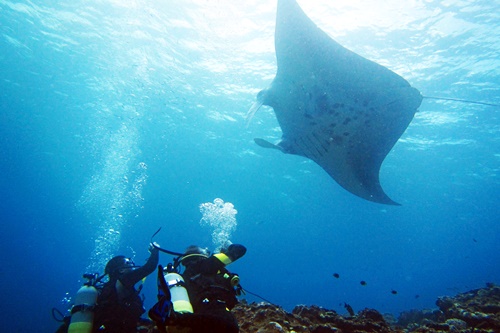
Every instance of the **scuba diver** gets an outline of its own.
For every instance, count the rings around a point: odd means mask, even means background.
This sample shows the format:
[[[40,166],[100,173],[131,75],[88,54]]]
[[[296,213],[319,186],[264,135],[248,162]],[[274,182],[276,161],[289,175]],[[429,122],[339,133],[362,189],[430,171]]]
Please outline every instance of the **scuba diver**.
[[[230,311],[238,302],[236,297],[243,290],[239,284],[239,276],[230,272],[224,267],[240,258],[246,253],[246,249],[243,245],[231,244],[228,248],[210,256],[209,251],[198,246],[189,246],[186,251],[174,260],[174,264],[169,264],[165,271],[161,265],[158,270],[158,301],[149,312],[149,316],[155,323],[160,332],[173,332],[180,331],[185,332],[187,328],[190,333],[239,333],[238,324],[234,316]],[[184,273],[179,274],[179,264],[185,267]]]
[[[81,333],[136,333],[141,321],[148,320],[140,318],[145,311],[143,304],[143,300],[139,295],[142,288],[142,283],[136,290],[135,285],[155,270],[159,261],[159,245],[151,243],[149,247],[150,256],[144,266],[136,266],[132,260],[121,255],[113,257],[105,266],[105,274],[101,276],[89,274],[83,276],[89,280],[78,292],[75,298],[75,304],[71,310],[71,318],[66,318],[65,323],[58,329],[56,333],[76,332]],[[105,283],[101,282],[106,275],[110,279]]]

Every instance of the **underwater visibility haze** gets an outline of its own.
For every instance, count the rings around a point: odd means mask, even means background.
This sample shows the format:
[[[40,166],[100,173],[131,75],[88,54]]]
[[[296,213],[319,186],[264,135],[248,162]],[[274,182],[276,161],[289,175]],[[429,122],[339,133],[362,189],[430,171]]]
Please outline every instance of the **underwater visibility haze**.
[[[65,3],[0,0],[0,160],[2,284],[1,325],[4,332],[54,332],[58,324],[50,316],[53,306],[65,312],[82,282],[82,273],[102,272],[106,261],[118,253],[133,258],[138,265],[145,261],[151,236],[161,227],[154,239],[163,248],[178,252],[195,243],[214,251],[228,242],[245,244],[249,252],[229,268],[240,275],[243,287],[289,310],[298,304],[317,305],[344,313],[344,302],[357,311],[367,307],[396,315],[410,309],[434,308],[437,296],[451,295],[500,281],[500,130],[499,107],[424,98],[412,121],[385,158],[380,169],[380,184],[387,195],[402,206],[385,205],[368,201],[346,191],[312,160],[255,145],[254,137],[274,145],[281,140],[282,129],[272,108],[263,106],[247,127],[246,116],[258,92],[270,85],[277,72],[274,38],[277,1],[152,1],[78,0]],[[298,0],[305,14],[321,29],[342,46],[393,71],[424,95],[500,104],[500,3],[496,1],[354,1]],[[149,276],[144,287],[146,308],[153,306],[156,296],[155,276]],[[161,253],[160,262],[167,265],[173,258]],[[244,297],[249,301],[262,301],[250,294]]]

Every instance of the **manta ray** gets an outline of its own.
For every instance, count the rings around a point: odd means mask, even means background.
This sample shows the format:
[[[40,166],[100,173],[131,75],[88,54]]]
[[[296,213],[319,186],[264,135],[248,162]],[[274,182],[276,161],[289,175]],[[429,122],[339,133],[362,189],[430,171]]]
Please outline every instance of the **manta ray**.
[[[259,146],[276,149],[284,153],[302,156],[312,160],[320,166],[342,187],[358,197],[380,204],[399,205],[386,195],[380,184],[379,175],[382,162],[409,125],[422,101],[422,95],[403,78],[390,70],[343,47],[315,25],[305,14],[295,0],[278,0],[275,34],[275,46],[277,61],[277,73],[270,86],[258,93],[257,100],[248,111],[247,122],[251,120],[256,111],[263,105],[272,106],[282,131],[281,141],[275,144],[259,138],[253,139]]]

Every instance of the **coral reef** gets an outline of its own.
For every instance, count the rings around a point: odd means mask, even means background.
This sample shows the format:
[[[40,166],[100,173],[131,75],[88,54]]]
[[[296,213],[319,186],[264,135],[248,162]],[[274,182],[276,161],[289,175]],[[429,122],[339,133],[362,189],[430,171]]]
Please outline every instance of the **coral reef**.
[[[266,303],[240,303],[233,311],[240,324],[240,333],[362,333],[367,332],[396,333],[442,333],[446,332],[461,333],[491,333],[500,332],[500,287],[488,283],[486,288],[474,290],[451,297],[441,297],[435,302],[439,309],[431,310],[413,310],[401,313],[397,321],[389,316],[384,316],[374,309],[365,309],[352,316],[342,316],[334,311],[315,306],[297,306],[290,313],[277,306]]]
[[[249,304],[242,303],[232,310],[240,323],[240,333],[276,333],[280,332],[313,333],[348,332],[393,332],[390,326],[379,312],[369,309],[362,310],[356,315],[352,317],[345,317],[338,314],[334,311],[328,310],[315,306],[296,306],[291,313],[285,312],[282,308],[272,305],[262,303],[258,304],[253,303]]]

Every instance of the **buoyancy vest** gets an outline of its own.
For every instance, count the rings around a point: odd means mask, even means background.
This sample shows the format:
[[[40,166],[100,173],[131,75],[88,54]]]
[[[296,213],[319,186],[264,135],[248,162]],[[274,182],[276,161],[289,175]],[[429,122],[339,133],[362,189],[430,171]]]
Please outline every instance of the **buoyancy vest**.
[[[115,279],[105,283],[98,297],[95,309],[95,315],[93,329],[94,332],[126,333],[132,332],[136,332],[137,323],[139,319],[144,312],[143,301],[139,295],[139,291],[126,289],[119,280]]]
[[[215,274],[199,273],[195,271],[186,270],[183,275],[188,293],[195,313],[199,310],[202,305],[208,303],[214,303],[225,304],[225,307],[231,310],[238,302],[235,289],[231,281],[236,275],[230,272],[226,269],[222,268]]]

